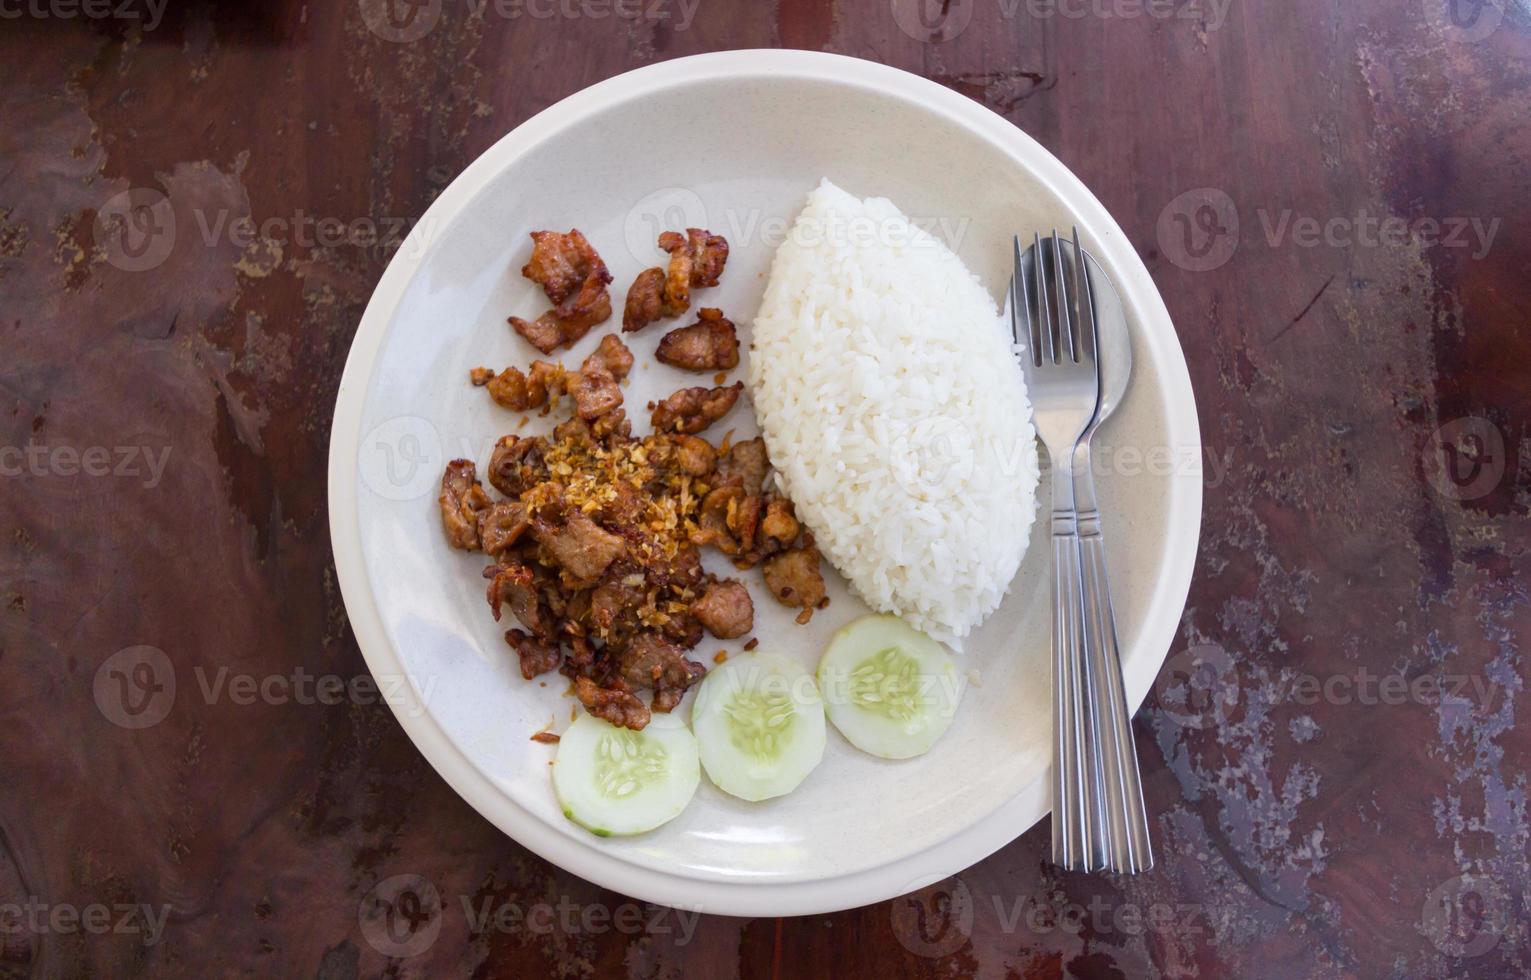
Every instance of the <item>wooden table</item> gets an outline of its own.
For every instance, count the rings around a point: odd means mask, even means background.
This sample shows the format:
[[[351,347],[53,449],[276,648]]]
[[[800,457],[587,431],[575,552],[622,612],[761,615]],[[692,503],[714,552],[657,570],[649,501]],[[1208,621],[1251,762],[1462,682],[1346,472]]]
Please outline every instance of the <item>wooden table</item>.
[[[1511,977],[1530,970],[1525,640],[1528,634],[1531,251],[1526,232],[1531,142],[1531,36],[1526,9],[1441,0],[1270,3],[1194,0],[895,0],[641,0],[421,1],[389,18],[379,2],[155,4],[134,0],[5,0],[0,13],[0,678],[0,976],[938,977]],[[622,70],[699,51],[756,46],[800,46],[874,59],[921,73],[988,105],[1042,142],[1097,192],[1143,256],[1167,299],[1191,367],[1207,449],[1203,542],[1182,630],[1135,728],[1161,863],[1129,881],[1055,874],[1044,824],[973,868],[912,897],[840,914],[788,920],[703,918],[644,907],[545,864],[483,821],[434,774],[366,683],[330,563],[324,479],[329,411],[357,318],[401,235],[450,179],[507,130],[562,97]],[[399,896],[392,936],[360,922],[378,894]],[[168,702],[155,665],[169,661],[182,693]],[[434,888],[439,913],[410,903]]]

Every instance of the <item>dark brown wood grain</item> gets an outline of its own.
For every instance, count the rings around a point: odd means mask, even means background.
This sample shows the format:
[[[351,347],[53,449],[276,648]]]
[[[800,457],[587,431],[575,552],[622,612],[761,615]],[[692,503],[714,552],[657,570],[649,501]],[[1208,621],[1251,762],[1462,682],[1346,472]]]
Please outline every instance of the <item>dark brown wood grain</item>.
[[[1531,256],[1526,175],[1531,171],[1531,22],[1510,2],[1006,0],[663,0],[640,18],[592,17],[578,6],[519,4],[514,19],[460,0],[419,1],[432,29],[409,41],[408,3],[375,30],[382,1],[178,3],[166,8],[29,0],[4,6],[0,27],[0,733],[0,976],[904,977],[1514,977],[1531,970],[1526,664],[1531,488]],[[353,330],[400,234],[485,147],[532,114],[591,83],[642,64],[709,50],[777,45],[833,50],[920,72],[991,107],[1046,145],[1099,195],[1149,265],[1181,333],[1207,443],[1204,537],[1181,633],[1135,727],[1160,859],[1155,872],[1130,880],[1061,875],[1049,867],[1046,823],[975,867],[911,897],[851,912],[789,920],[698,918],[629,901],[538,860],[480,818],[434,774],[366,684],[332,569],[324,497],[328,418]],[[174,214],[175,242],[144,271],[109,219],[136,188],[139,220]],[[154,656],[172,662],[179,692],[157,725],[125,728],[156,713]],[[304,675],[350,686],[337,704],[298,696]],[[239,696],[243,679],[284,678],[288,697]],[[371,928],[379,894],[396,897],[393,935]],[[112,692],[147,678],[134,716]]]

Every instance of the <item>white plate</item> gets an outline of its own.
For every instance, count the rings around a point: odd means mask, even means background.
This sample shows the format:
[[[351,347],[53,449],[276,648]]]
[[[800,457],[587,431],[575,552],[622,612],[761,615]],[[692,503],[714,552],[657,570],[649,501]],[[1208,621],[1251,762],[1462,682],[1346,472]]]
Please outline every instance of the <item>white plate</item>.
[[[470,366],[524,364],[536,355],[504,325],[508,313],[532,317],[547,306],[538,289],[519,275],[533,229],[580,227],[609,263],[617,315],[562,358],[575,364],[620,317],[620,300],[637,271],[662,259],[651,243],[661,228],[700,225],[728,237],[733,248],[722,286],[696,296],[746,326],[754,312],[775,243],[823,175],[859,196],[884,195],[944,237],[999,298],[1006,284],[1011,233],[1075,225],[1116,283],[1134,329],[1135,377],[1097,456],[1120,463],[1101,477],[1128,687],[1134,708],[1144,697],[1173,637],[1189,585],[1200,520],[1200,440],[1189,376],[1166,310],[1141,262],[1103,207],[1062,165],[1022,132],[972,101],[916,76],[872,63],[803,51],[742,51],[680,59],[621,75],[570,97],[521,125],[472,164],[434,203],[382,277],[357,333],[339,391],[330,454],[331,524],[338,574],[355,634],[374,675],[397,690],[391,701],[406,732],[451,786],[500,829],[552,862],[606,887],[653,902],[734,915],[807,914],[891,898],[967,867],[1012,840],[1046,814],[1050,744],[1047,521],[1038,521],[1027,559],[1006,603],[968,642],[964,666],[978,672],[951,730],[928,756],[898,764],[872,759],[833,735],[825,761],[792,796],[758,805],[740,803],[705,783],[683,816],[656,832],[631,839],[598,839],[562,818],[550,789],[547,767],[553,749],[527,740],[552,719],[565,726],[572,707],[563,679],[524,682],[483,601],[482,558],[447,550],[434,500],[444,460],[467,455],[485,464],[493,440],[516,420],[465,381]],[[828,633],[865,610],[838,588],[832,605],[803,629],[761,600],[761,642],[814,664]],[[643,432],[644,402],[697,380],[651,361],[661,324],[629,338],[641,364],[626,399]],[[750,412],[737,408],[728,424],[752,435]],[[1135,447],[1143,458],[1131,463],[1112,447]],[[710,639],[694,656],[706,663],[718,646]]]

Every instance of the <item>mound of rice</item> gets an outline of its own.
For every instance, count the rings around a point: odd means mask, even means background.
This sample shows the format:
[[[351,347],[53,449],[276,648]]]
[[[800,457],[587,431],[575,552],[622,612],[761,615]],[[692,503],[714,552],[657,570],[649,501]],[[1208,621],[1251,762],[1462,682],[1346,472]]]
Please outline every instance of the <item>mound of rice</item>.
[[[814,192],[776,255],[760,312],[754,322],[750,370],[751,395],[778,479],[826,557],[867,603],[959,648],[963,638],[1000,604],[1023,558],[1036,508],[1038,465],[1031,411],[1007,326],[981,283],[943,243],[914,225],[888,199],[859,200],[825,180]]]

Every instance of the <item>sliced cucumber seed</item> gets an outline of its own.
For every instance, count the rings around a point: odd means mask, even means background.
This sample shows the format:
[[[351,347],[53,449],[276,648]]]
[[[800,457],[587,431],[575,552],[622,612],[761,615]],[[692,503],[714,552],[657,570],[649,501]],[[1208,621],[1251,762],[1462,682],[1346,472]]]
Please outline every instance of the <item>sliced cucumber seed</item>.
[[[919,712],[922,701],[921,682],[918,662],[895,647],[888,647],[869,657],[850,673],[849,697],[859,706],[899,721],[908,721]]]
[[[735,747],[761,761],[770,761],[780,753],[781,741],[789,732],[796,713],[796,706],[789,695],[781,692],[761,693],[746,690],[733,695],[723,709],[728,721],[730,739]]]
[[[833,724],[855,746],[871,754],[890,759],[909,758],[927,751],[951,724],[962,692],[961,679],[949,654],[937,642],[892,616],[874,615],[859,619],[837,632],[819,665],[818,678],[826,699],[826,713]]]
[[[641,785],[664,776],[668,753],[656,743],[641,744],[636,733],[626,729],[618,729],[601,737],[598,750],[599,758],[595,772],[597,788],[605,795],[620,799],[630,796]]]
[[[566,817],[599,836],[634,834],[652,829],[680,815],[693,795],[701,777],[695,737],[677,717],[657,713],[641,733],[618,727],[584,713],[562,734],[552,768],[553,787]]]
[[[703,768],[718,788],[742,799],[756,801],[782,795],[794,789],[821,760],[826,740],[822,699],[810,673],[790,658],[759,651],[734,657],[710,671],[700,686],[691,711]]]

